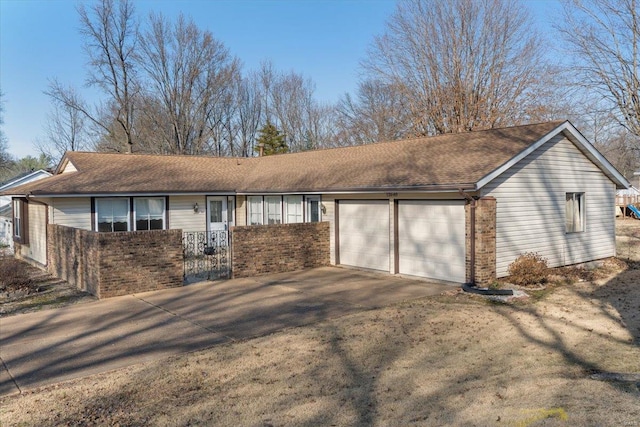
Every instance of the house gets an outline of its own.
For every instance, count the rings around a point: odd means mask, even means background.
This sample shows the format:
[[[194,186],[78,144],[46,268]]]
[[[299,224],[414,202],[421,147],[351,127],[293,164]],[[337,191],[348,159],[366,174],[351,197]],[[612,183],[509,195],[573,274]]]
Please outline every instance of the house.
[[[615,190],[629,187],[629,183],[569,121],[557,121],[530,125],[253,158],[228,158],[67,152],[52,177],[12,189],[15,208],[15,239],[19,246],[18,255],[45,265],[47,261],[47,223],[104,233],[139,230],[179,229],[185,232],[225,230],[274,224],[329,222],[329,263],[458,283],[471,282],[486,283],[508,274],[508,265],[525,252],[537,252],[548,260],[550,266],[563,266],[615,256]],[[278,247],[277,238],[268,245]]]
[[[10,196],[0,196],[0,245],[13,248],[12,229],[12,219],[13,215]],[[44,169],[40,169],[40,170],[22,173],[0,185],[0,193],[5,192],[15,187],[44,178],[52,176],[52,174]]]

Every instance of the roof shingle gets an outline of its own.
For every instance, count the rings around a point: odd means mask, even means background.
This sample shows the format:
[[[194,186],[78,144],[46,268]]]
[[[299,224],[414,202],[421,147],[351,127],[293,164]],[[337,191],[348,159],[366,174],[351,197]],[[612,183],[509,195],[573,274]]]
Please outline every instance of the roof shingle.
[[[13,193],[39,195],[142,193],[205,193],[318,192],[405,189],[423,190],[449,188],[472,185],[560,126],[564,121],[556,121],[547,123],[378,143],[360,146],[337,148],[253,158],[235,158],[192,156],[174,156],[73,152],[67,152],[66,157],[76,168],[78,172],[69,172],[17,187]]]

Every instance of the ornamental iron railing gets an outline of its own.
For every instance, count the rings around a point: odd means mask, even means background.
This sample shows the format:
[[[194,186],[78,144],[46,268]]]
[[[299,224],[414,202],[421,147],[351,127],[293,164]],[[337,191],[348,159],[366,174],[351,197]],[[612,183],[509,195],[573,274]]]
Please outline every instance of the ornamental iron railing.
[[[231,272],[230,249],[230,243],[229,232],[225,230],[220,231],[198,232],[183,232],[184,276],[185,282],[190,283],[205,280],[213,280],[223,278],[229,278]]]

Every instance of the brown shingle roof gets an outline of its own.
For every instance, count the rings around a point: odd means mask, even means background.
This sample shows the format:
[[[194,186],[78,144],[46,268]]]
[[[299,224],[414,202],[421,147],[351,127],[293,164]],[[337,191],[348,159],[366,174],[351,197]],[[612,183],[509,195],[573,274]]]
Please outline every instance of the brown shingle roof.
[[[66,157],[78,171],[61,174],[16,188],[20,194],[47,195],[80,194],[140,193],[291,192],[315,192],[410,189],[422,190],[460,187],[474,184],[558,127],[562,121],[539,124],[379,143],[360,146],[329,149],[255,158],[231,158],[192,156],[171,156],[68,152]]]

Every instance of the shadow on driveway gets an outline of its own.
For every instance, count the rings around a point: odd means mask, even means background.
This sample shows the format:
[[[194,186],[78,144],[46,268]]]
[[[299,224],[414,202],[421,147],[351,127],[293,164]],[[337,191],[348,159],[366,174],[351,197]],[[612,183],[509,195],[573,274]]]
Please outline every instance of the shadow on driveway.
[[[452,286],[342,268],[328,267],[316,269],[250,278],[201,283],[178,288],[109,299],[45,312],[24,314],[0,319],[0,396],[75,378],[82,377],[170,355],[207,348],[217,344],[269,334],[285,328],[306,325],[360,311],[408,300],[439,294]]]

